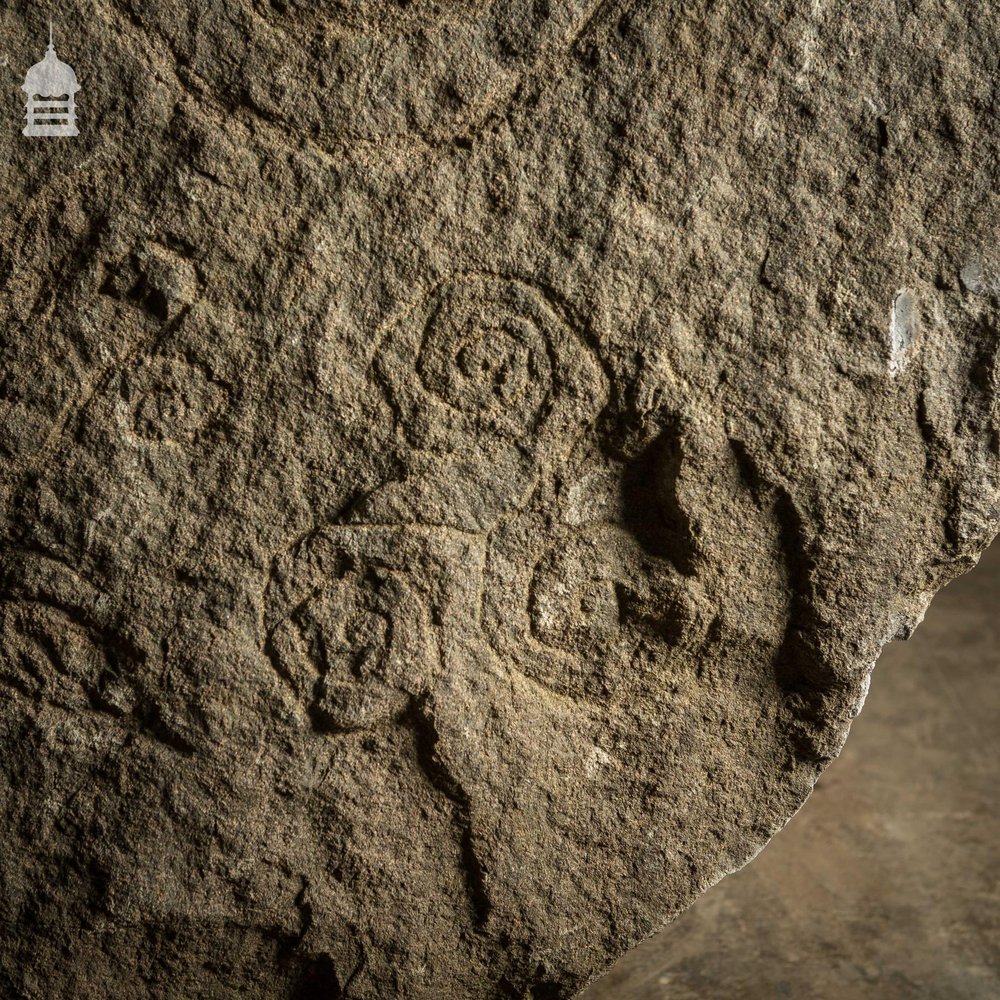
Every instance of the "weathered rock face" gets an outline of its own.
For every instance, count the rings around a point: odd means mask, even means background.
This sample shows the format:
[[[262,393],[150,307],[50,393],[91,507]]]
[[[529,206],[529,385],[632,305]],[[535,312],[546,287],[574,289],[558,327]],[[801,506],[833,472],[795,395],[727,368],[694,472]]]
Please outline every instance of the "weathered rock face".
[[[1,455],[0,982],[11,997],[563,998],[758,849],[795,810],[844,739],[881,644],[912,629],[933,591],[970,564],[996,531],[998,494],[997,17],[984,5],[933,2],[795,3],[434,2],[135,4],[76,4],[56,26],[56,45],[80,76],[78,139],[24,139],[13,111],[0,131],[3,158]],[[0,13],[11,93],[45,46],[45,25],[20,3]]]

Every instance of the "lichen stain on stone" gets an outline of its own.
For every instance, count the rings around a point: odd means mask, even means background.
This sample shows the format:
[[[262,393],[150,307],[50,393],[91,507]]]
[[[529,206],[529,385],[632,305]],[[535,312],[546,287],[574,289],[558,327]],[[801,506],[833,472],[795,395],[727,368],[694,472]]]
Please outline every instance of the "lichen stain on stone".
[[[894,377],[900,375],[906,367],[915,344],[919,330],[919,307],[915,293],[910,288],[903,288],[896,293],[890,313],[889,336],[889,374]]]

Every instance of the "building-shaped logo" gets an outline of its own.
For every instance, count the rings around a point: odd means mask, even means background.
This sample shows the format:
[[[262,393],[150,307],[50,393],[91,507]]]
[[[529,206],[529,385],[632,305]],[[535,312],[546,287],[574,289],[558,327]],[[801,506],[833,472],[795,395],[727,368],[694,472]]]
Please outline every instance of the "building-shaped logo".
[[[26,109],[27,124],[23,131],[24,136],[37,137],[71,137],[79,134],[76,124],[75,97],[80,87],[73,69],[58,58],[52,40],[52,29],[50,23],[50,41],[45,57],[28,70],[22,89],[27,94]]]

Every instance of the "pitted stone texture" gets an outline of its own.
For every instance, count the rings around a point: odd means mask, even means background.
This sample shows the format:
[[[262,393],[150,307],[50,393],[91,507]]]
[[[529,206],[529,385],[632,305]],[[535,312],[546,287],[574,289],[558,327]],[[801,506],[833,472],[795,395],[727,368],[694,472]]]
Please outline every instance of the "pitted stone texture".
[[[744,864],[793,813],[844,741],[882,643],[911,631],[936,588],[968,567],[996,531],[998,516],[998,162],[994,97],[1000,29],[987,9],[934,1],[855,3],[297,3],[136,4],[107,0],[68,8],[56,39],[81,81],[77,140],[25,140],[13,120],[0,134],[5,164],[2,251],[0,773],[0,982],[11,997],[565,998],[726,873]],[[9,70],[36,62],[46,27],[20,4],[0,13]]]

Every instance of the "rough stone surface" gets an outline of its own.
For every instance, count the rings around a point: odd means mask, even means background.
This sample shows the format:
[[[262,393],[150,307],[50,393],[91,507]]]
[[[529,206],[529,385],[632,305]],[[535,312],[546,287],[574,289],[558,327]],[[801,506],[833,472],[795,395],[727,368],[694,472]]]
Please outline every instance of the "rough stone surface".
[[[996,1000],[1000,992],[1000,799],[995,792],[1000,769],[1000,544],[994,543],[974,570],[939,593],[912,640],[885,649],[865,706],[841,755],[822,776],[808,802],[753,863],[711,889],[673,923],[627,955],[608,974],[581,994],[579,1000],[930,1000]]]
[[[10,997],[566,998],[724,874],[744,864],[793,813],[843,742],[882,643],[913,628],[934,591],[970,563],[998,528],[998,23],[989,5],[932,0],[844,2],[312,2],[78,0],[58,14],[56,45],[80,78],[78,139],[24,139],[13,95],[47,39],[36,5],[6,4],[0,17],[10,95],[2,146],[0,456],[0,628],[0,984]]]

